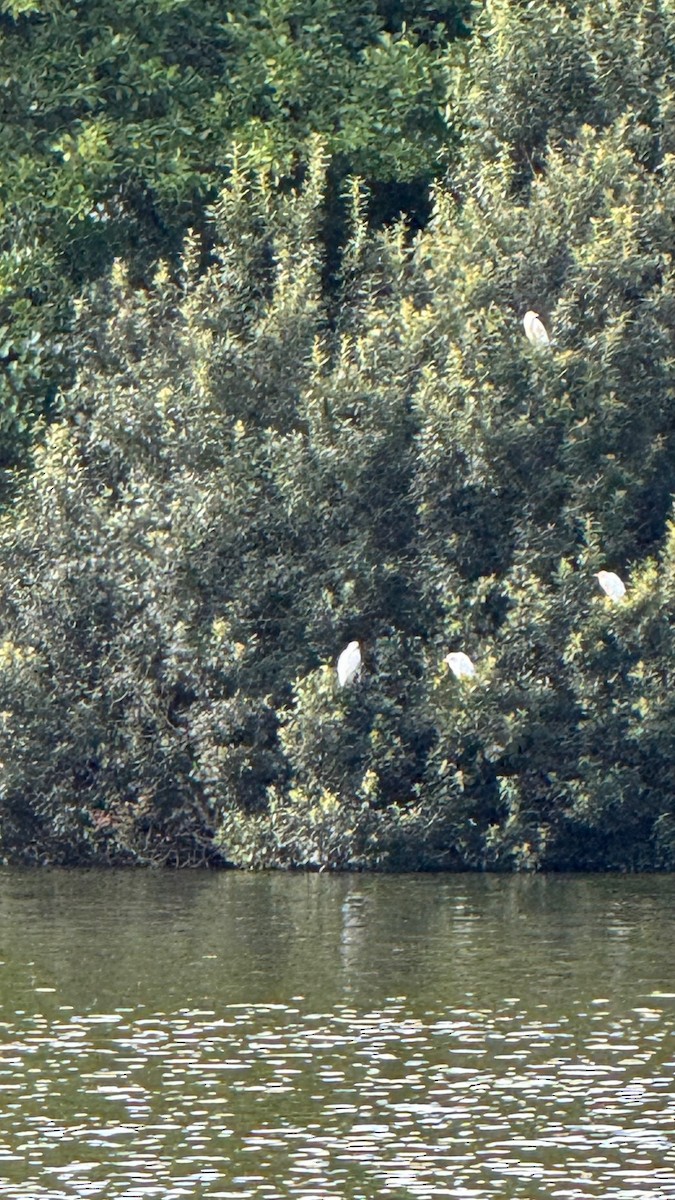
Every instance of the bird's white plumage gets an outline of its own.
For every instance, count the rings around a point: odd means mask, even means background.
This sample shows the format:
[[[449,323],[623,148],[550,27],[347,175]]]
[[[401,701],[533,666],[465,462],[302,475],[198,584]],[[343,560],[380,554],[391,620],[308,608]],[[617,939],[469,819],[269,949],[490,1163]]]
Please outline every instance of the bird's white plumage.
[[[550,339],[546,329],[535,311],[530,310],[523,316],[523,324],[526,336],[533,345],[542,347],[550,345]]]
[[[612,600],[617,601],[623,598],[626,593],[626,588],[620,577],[615,573],[602,570],[596,573],[596,577],[601,588]]]
[[[337,673],[340,686],[343,687],[352,682],[359,673],[362,663],[362,659],[359,642],[357,641],[352,641],[346,647],[339,656],[337,664]]]
[[[474,677],[476,674],[476,668],[472,661],[466,653],[461,652],[452,652],[445,656],[444,660],[450,669],[457,678],[468,677]]]

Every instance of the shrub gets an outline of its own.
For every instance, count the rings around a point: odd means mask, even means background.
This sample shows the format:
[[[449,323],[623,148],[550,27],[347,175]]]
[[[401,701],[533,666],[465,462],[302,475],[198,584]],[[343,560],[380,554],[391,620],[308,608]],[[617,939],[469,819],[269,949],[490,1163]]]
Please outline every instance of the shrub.
[[[317,149],[304,187],[285,191],[239,162],[214,209],[214,260],[204,271],[199,237],[188,238],[179,278],[160,268],[150,289],[135,287],[120,266],[79,311],[77,379],[61,422],[46,431],[33,471],[1,533],[0,786],[4,854],[53,860],[215,861],[274,866],[495,869],[672,867],[675,823],[670,778],[673,756],[671,704],[675,454],[670,333],[673,322],[673,164],[634,72],[618,111],[596,106],[596,91],[574,99],[582,125],[553,136],[575,94],[561,84],[539,161],[525,174],[517,150],[525,135],[506,124],[491,141],[479,104],[493,62],[496,95],[508,70],[527,77],[537,58],[513,59],[528,21],[549,48],[576,35],[572,15],[549,27],[546,12],[493,9],[504,28],[476,59],[473,101],[483,131],[450,188],[438,188],[430,228],[412,238],[402,221],[376,234],[368,230],[362,189],[354,182],[339,299],[328,308],[322,286],[325,159]],[[333,667],[342,647],[356,638],[363,648],[363,677],[340,691]],[[525,340],[521,316],[532,307],[542,314],[553,339],[543,350]],[[629,588],[622,602],[605,597],[593,576],[601,568],[620,572]],[[442,661],[450,650],[464,650],[476,664],[476,678],[455,680]],[[603,29],[587,41],[587,63],[603,62]]]
[[[381,212],[407,205],[423,209],[429,184],[452,158],[456,136],[447,123],[445,100],[455,37],[467,35],[468,3],[415,6],[416,16],[410,24],[408,7],[365,0],[240,0],[229,9],[218,0],[90,0],[85,4],[54,0],[5,0],[0,6],[0,42],[3,64],[2,155],[0,159],[0,471],[24,460],[36,415],[53,412],[57,389],[71,378],[70,329],[73,300],[87,283],[107,273],[115,256],[125,258],[136,281],[148,280],[158,257],[175,261],[188,226],[207,229],[206,209],[222,188],[234,150],[249,167],[288,181],[302,177],[314,137],[320,134],[334,158],[332,200],[324,222],[326,237],[334,242],[341,228],[340,182],[351,169],[371,179]]]

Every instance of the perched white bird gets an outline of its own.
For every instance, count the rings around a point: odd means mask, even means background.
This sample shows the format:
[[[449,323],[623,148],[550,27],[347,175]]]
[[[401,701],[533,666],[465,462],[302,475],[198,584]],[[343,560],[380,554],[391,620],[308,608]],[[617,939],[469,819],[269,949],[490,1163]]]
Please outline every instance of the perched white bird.
[[[523,322],[525,333],[528,339],[533,345],[541,347],[550,345],[550,339],[546,329],[535,311],[529,310],[523,318]]]
[[[357,641],[351,641],[346,647],[339,656],[337,664],[337,672],[339,684],[342,688],[350,683],[355,679],[359,672],[362,664],[362,659],[359,642]]]
[[[618,575],[612,572],[602,570],[596,573],[596,577],[601,588],[613,601],[617,601],[623,598],[626,593],[626,588],[623,582]]]
[[[445,656],[444,660],[457,678],[468,677],[472,677],[476,675],[476,669],[472,661],[466,653],[461,652],[452,652]]]

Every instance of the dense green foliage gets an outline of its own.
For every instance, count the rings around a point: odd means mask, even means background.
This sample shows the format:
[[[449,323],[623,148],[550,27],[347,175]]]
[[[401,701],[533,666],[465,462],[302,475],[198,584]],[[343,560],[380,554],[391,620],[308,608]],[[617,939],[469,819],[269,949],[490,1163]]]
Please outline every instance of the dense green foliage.
[[[176,254],[188,225],[204,227],[205,206],[221,188],[234,144],[242,161],[283,178],[302,170],[311,137],[321,133],[333,158],[334,200],[326,217],[329,231],[337,224],[339,180],[355,169],[383,192],[380,208],[406,201],[405,187],[414,179],[421,192],[448,160],[452,145],[445,104],[455,36],[464,32],[465,1],[432,5],[369,0],[215,0],[1,0],[0,15],[0,469],[12,466],[29,438],[35,415],[53,406],[56,382],[67,378],[70,361],[64,336],[69,327],[72,300],[84,283],[109,268],[115,254],[129,260],[135,279],[142,279],[156,257]]]
[[[412,239],[404,221],[377,233],[368,227],[363,190],[352,184],[339,299],[324,295],[325,152],[316,147],[302,188],[278,188],[276,176],[236,161],[213,213],[213,255],[206,269],[200,234],[187,239],[179,275],[162,266],[145,289],[120,265],[79,307],[75,343],[78,373],[61,421],[48,428],[18,502],[0,530],[0,599],[5,639],[0,651],[0,831],[5,854],[58,862],[94,860],[330,867],[535,869],[672,867],[675,861],[674,722],[675,456],[672,331],[675,315],[675,161],[670,148],[675,12],[670,3],[524,6],[497,1],[478,26],[470,75],[459,79],[447,102],[454,127],[465,130],[461,167],[437,194],[430,226]],[[340,690],[334,660],[352,638],[365,650],[363,679]],[[547,350],[529,345],[520,320],[529,307],[544,315],[554,340]],[[616,604],[601,593],[593,574],[606,567],[626,579],[627,597]],[[477,665],[476,679],[456,680],[442,661],[450,650],[465,650]]]

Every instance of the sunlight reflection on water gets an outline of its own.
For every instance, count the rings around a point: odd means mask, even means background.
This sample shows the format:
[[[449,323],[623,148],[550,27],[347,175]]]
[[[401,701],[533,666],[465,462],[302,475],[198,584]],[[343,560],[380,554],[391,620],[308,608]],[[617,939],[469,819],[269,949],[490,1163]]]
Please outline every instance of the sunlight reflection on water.
[[[668,878],[489,879],[474,877],[374,877],[195,876],[80,873],[38,875],[0,873],[1,958],[0,977],[0,1194],[47,1200],[84,1196],[253,1198],[528,1197],[675,1200],[675,961],[672,918],[675,880]]]

